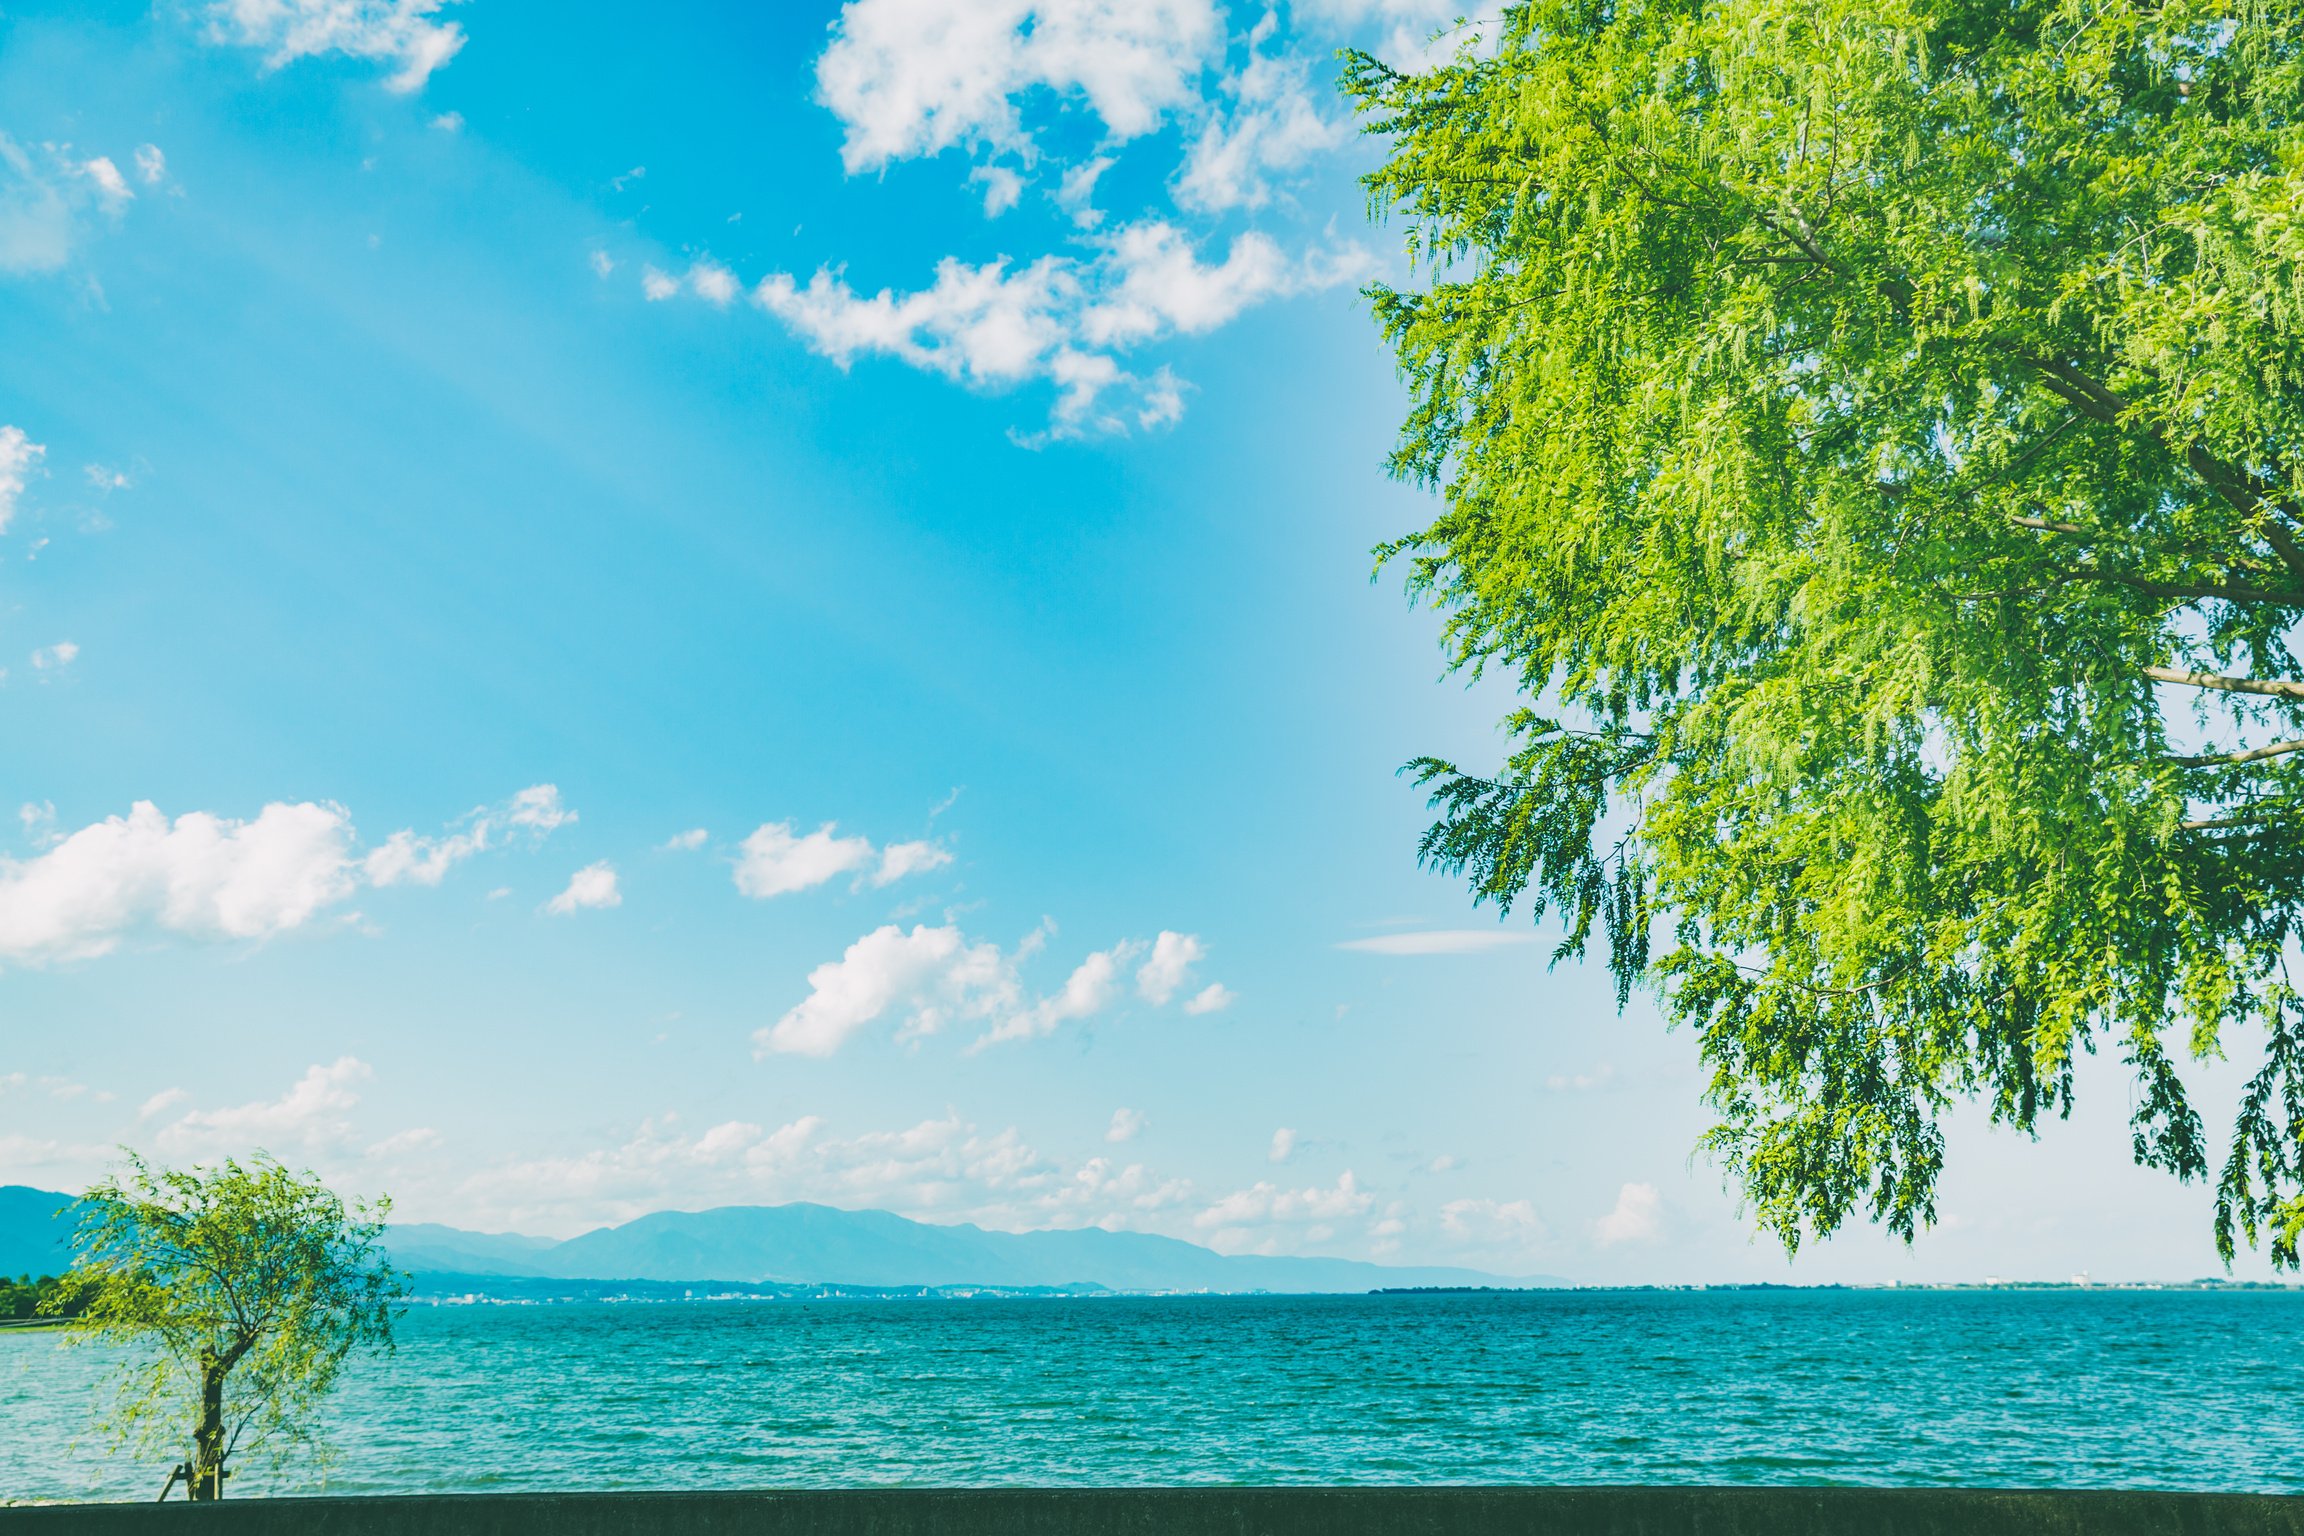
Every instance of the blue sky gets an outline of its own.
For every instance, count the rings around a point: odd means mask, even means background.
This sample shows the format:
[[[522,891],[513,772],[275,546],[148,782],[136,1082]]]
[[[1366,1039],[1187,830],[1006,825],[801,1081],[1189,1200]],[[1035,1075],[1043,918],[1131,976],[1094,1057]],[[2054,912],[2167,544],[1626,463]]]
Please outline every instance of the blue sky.
[[[1399,268],[1396,233],[1367,223],[1332,57],[1347,42],[1409,59],[1450,7],[1395,0],[1225,10],[1206,0],[879,0],[656,12],[531,0],[13,6],[0,38],[0,797],[25,809],[0,870],[0,1181],[71,1186],[127,1144],[179,1159],[263,1146],[423,1218],[563,1234],[658,1207],[806,1198],[1014,1228],[1106,1222],[1252,1251],[1330,1253],[1616,1280],[2185,1275],[2209,1271],[2205,1197],[2126,1167],[2125,1083],[2091,1070],[2081,1115],[2039,1144],[1958,1124],[1940,1229],[1914,1250],[1856,1232],[1786,1267],[1690,1149],[1705,1123],[1693,1047],[1516,920],[1502,925],[1412,858],[1422,807],[1392,770],[1423,751],[1484,761],[1504,696],[1441,677],[1434,622],[1369,573],[1369,548],[1428,512],[1380,469],[1401,397],[1355,289]]]

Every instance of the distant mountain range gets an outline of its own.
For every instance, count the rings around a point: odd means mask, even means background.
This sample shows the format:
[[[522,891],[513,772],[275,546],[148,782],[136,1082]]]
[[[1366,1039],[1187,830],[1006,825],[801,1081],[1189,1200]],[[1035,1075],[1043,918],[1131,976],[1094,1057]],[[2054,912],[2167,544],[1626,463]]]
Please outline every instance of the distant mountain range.
[[[1510,1279],[1469,1269],[1383,1265],[1343,1259],[1224,1255],[1174,1238],[1098,1229],[1004,1233],[969,1225],[931,1225],[887,1213],[798,1203],[656,1213],[563,1241],[512,1234],[486,1234],[426,1223],[394,1226],[385,1239],[396,1263],[416,1273],[477,1279],[767,1283],[869,1287],[983,1287],[1009,1289],[1095,1286],[1120,1291],[1357,1292],[1385,1287],[1551,1285],[1566,1283],[1551,1275]],[[55,1272],[68,1261],[69,1218],[56,1218],[72,1197],[18,1186],[0,1186],[0,1274]]]

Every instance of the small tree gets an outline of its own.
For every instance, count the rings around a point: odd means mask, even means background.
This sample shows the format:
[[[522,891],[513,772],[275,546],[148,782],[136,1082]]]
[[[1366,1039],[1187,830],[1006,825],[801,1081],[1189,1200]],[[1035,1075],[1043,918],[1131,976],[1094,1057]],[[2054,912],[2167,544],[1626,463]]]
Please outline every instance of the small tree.
[[[109,1425],[119,1443],[174,1445],[189,1417],[192,1455],[171,1477],[184,1476],[193,1499],[220,1499],[230,1457],[263,1447],[275,1461],[314,1442],[314,1411],[356,1346],[389,1348],[405,1279],[386,1262],[378,1245],[389,1200],[348,1207],[313,1175],[294,1173],[267,1155],[184,1171],[155,1168],[130,1152],[126,1172],[108,1177],[81,1197],[76,1263],[42,1309],[59,1314],[77,1308],[72,1324],[82,1335],[139,1346],[122,1371],[117,1416]]]

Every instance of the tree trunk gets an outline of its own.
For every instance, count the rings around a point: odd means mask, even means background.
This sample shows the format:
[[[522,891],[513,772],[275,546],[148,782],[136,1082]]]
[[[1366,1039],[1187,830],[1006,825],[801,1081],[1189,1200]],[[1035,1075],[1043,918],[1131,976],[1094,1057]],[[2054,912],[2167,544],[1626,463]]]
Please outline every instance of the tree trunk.
[[[210,1356],[202,1362],[202,1392],[200,1417],[195,1436],[195,1452],[187,1496],[198,1501],[221,1499],[222,1492],[225,1434],[223,1418],[223,1390],[229,1363]]]

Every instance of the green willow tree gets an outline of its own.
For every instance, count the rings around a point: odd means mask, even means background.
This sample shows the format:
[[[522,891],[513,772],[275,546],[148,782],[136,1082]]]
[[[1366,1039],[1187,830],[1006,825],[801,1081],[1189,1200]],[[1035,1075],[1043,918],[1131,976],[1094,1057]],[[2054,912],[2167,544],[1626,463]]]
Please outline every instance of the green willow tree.
[[[2292,644],[2304,579],[2304,6],[2103,0],[1538,0],[1511,8],[1492,47],[1413,74],[1353,55],[1345,83],[1388,155],[1367,181],[1375,211],[1403,224],[1422,282],[1370,293],[1412,395],[1393,470],[1443,493],[1436,522],[1377,552],[1443,613],[1452,665],[1512,675],[1525,699],[1499,772],[1412,763],[1439,813],[1421,852],[1494,902],[1561,914],[1569,955],[1601,942],[1621,992],[1651,984],[1700,1042],[1718,1123],[1706,1141],[1762,1223],[1790,1247],[1865,1214],[1907,1238],[1933,1218],[1946,1108],[1970,1096],[2027,1132],[2071,1106],[2077,1054],[2107,1047],[2134,1069],[2134,1156],[2189,1180],[2222,1160],[2214,1235],[2227,1259],[2242,1239],[2294,1267],[2304,1226],[2304,1017],[2285,965],[2304,905],[2304,674]],[[2178,1068],[2233,1047],[2253,1066],[2228,1146],[2211,1145]]]
[[[114,1433],[119,1442],[157,1448],[190,1445],[191,1454],[177,1470],[194,1500],[221,1499],[231,1457],[264,1449],[276,1460],[316,1448],[314,1412],[355,1347],[392,1348],[394,1316],[406,1284],[378,1247],[389,1201],[351,1209],[312,1175],[294,1173],[267,1156],[190,1171],[157,1169],[130,1153],[125,1175],[108,1178],[81,1197],[76,1263],[41,1307],[65,1316],[83,1336],[126,1344]]]

